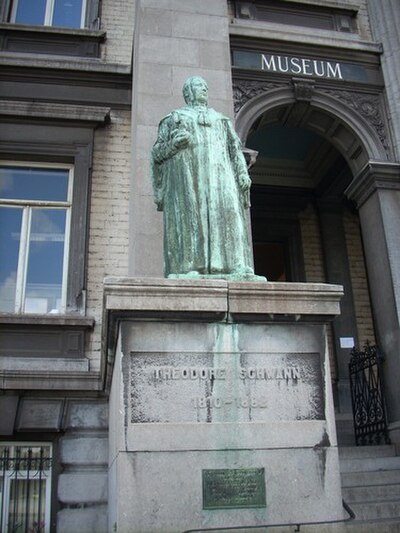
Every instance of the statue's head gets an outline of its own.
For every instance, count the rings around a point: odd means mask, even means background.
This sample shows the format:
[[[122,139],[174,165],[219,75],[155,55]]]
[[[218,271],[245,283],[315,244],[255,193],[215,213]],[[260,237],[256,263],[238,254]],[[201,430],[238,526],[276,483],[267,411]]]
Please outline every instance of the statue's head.
[[[186,80],[183,86],[183,96],[185,101],[187,105],[204,104],[208,104],[208,86],[206,81],[202,78],[198,76],[192,76]]]

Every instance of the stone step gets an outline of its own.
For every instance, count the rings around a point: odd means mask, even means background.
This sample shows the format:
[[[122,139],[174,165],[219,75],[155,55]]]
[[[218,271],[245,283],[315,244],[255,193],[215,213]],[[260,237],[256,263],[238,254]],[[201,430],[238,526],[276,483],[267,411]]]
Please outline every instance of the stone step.
[[[389,470],[395,470],[400,469],[400,457],[377,457],[373,458],[351,459],[344,459],[340,460],[340,469],[342,473],[357,472],[369,472]]]
[[[400,520],[389,520],[385,521],[381,520],[373,521],[369,521],[363,524],[356,521],[347,523],[344,528],[343,533],[400,533]],[[319,533],[325,533],[321,529]]]
[[[354,520],[342,523],[328,524],[301,525],[300,529],[300,533],[400,533],[400,520],[394,519],[387,520],[371,520],[365,523]],[[264,528],[259,526],[252,528],[226,529],[212,532],[214,533],[293,533],[297,530],[295,525],[290,526]]]
[[[350,487],[364,486],[393,484],[400,483],[400,468],[395,470],[379,471],[357,472],[345,472],[341,474],[342,486],[343,488]]]
[[[400,483],[398,484],[375,485],[365,486],[355,486],[342,489],[342,495],[345,501],[351,506],[353,502],[358,503],[376,502],[381,501],[400,498]]]
[[[382,457],[394,457],[396,454],[394,445],[379,445],[375,446],[344,446],[338,448],[339,452],[339,456],[340,460],[353,459],[369,458]]]
[[[400,499],[393,499],[379,502],[355,503],[351,503],[351,508],[356,516],[356,520],[362,521],[384,519],[399,519],[400,523]]]
[[[323,524],[311,526],[301,526],[300,533],[400,533],[400,520],[396,519],[392,519],[390,520],[371,520],[365,523],[360,522],[356,520],[335,524]],[[295,531],[294,527],[286,530],[282,529],[279,532],[268,529],[265,533],[287,533]]]

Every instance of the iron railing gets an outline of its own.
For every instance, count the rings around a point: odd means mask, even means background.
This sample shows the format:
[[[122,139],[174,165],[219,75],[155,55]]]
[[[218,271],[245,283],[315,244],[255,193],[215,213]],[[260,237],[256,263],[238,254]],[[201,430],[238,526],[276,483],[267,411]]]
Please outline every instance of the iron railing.
[[[49,531],[49,517],[51,470],[52,460],[50,446],[0,445],[0,533],[44,533]]]
[[[382,378],[382,365],[385,358],[376,345],[372,346],[367,343],[362,351],[355,348],[352,349],[349,365],[350,384],[352,403],[356,445],[375,445],[383,443],[389,444],[390,442],[387,423],[384,390]]]

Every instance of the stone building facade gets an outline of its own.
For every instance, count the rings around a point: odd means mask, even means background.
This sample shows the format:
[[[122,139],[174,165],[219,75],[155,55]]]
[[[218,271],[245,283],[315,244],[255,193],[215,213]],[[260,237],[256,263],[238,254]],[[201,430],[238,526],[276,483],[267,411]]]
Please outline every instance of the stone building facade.
[[[1,203],[0,282],[0,449],[23,458],[33,450],[33,471],[40,452],[48,459],[45,480],[36,487],[46,505],[34,509],[45,532],[108,531],[108,420],[112,351],[107,330],[103,280],[108,277],[162,278],[162,216],[155,210],[149,173],[149,156],[161,117],[182,104],[181,87],[187,76],[201,74],[209,84],[211,106],[233,118],[244,147],[259,153],[250,171],[253,182],[251,221],[256,271],[272,281],[343,284],[342,314],[334,320],[328,336],[336,417],[344,436],[352,421],[348,367],[351,347],[377,343],[385,356],[384,378],[391,440],[400,443],[400,405],[397,388],[400,372],[399,149],[400,137],[398,4],[395,0],[245,0],[82,0],[71,7],[48,0],[33,14],[25,0],[2,0],[0,11],[0,62],[3,76],[0,88],[0,199]],[[11,504],[4,503],[0,524],[5,532]],[[52,187],[56,175],[64,185]],[[3,462],[8,473],[12,464]]]

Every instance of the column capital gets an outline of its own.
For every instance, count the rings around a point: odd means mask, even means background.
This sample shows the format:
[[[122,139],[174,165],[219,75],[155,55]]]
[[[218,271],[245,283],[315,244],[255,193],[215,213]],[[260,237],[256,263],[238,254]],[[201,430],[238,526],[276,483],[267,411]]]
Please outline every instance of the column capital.
[[[362,206],[376,190],[383,189],[400,190],[400,164],[391,162],[379,161],[369,161],[355,177],[345,191],[347,198],[356,202],[358,209]]]

